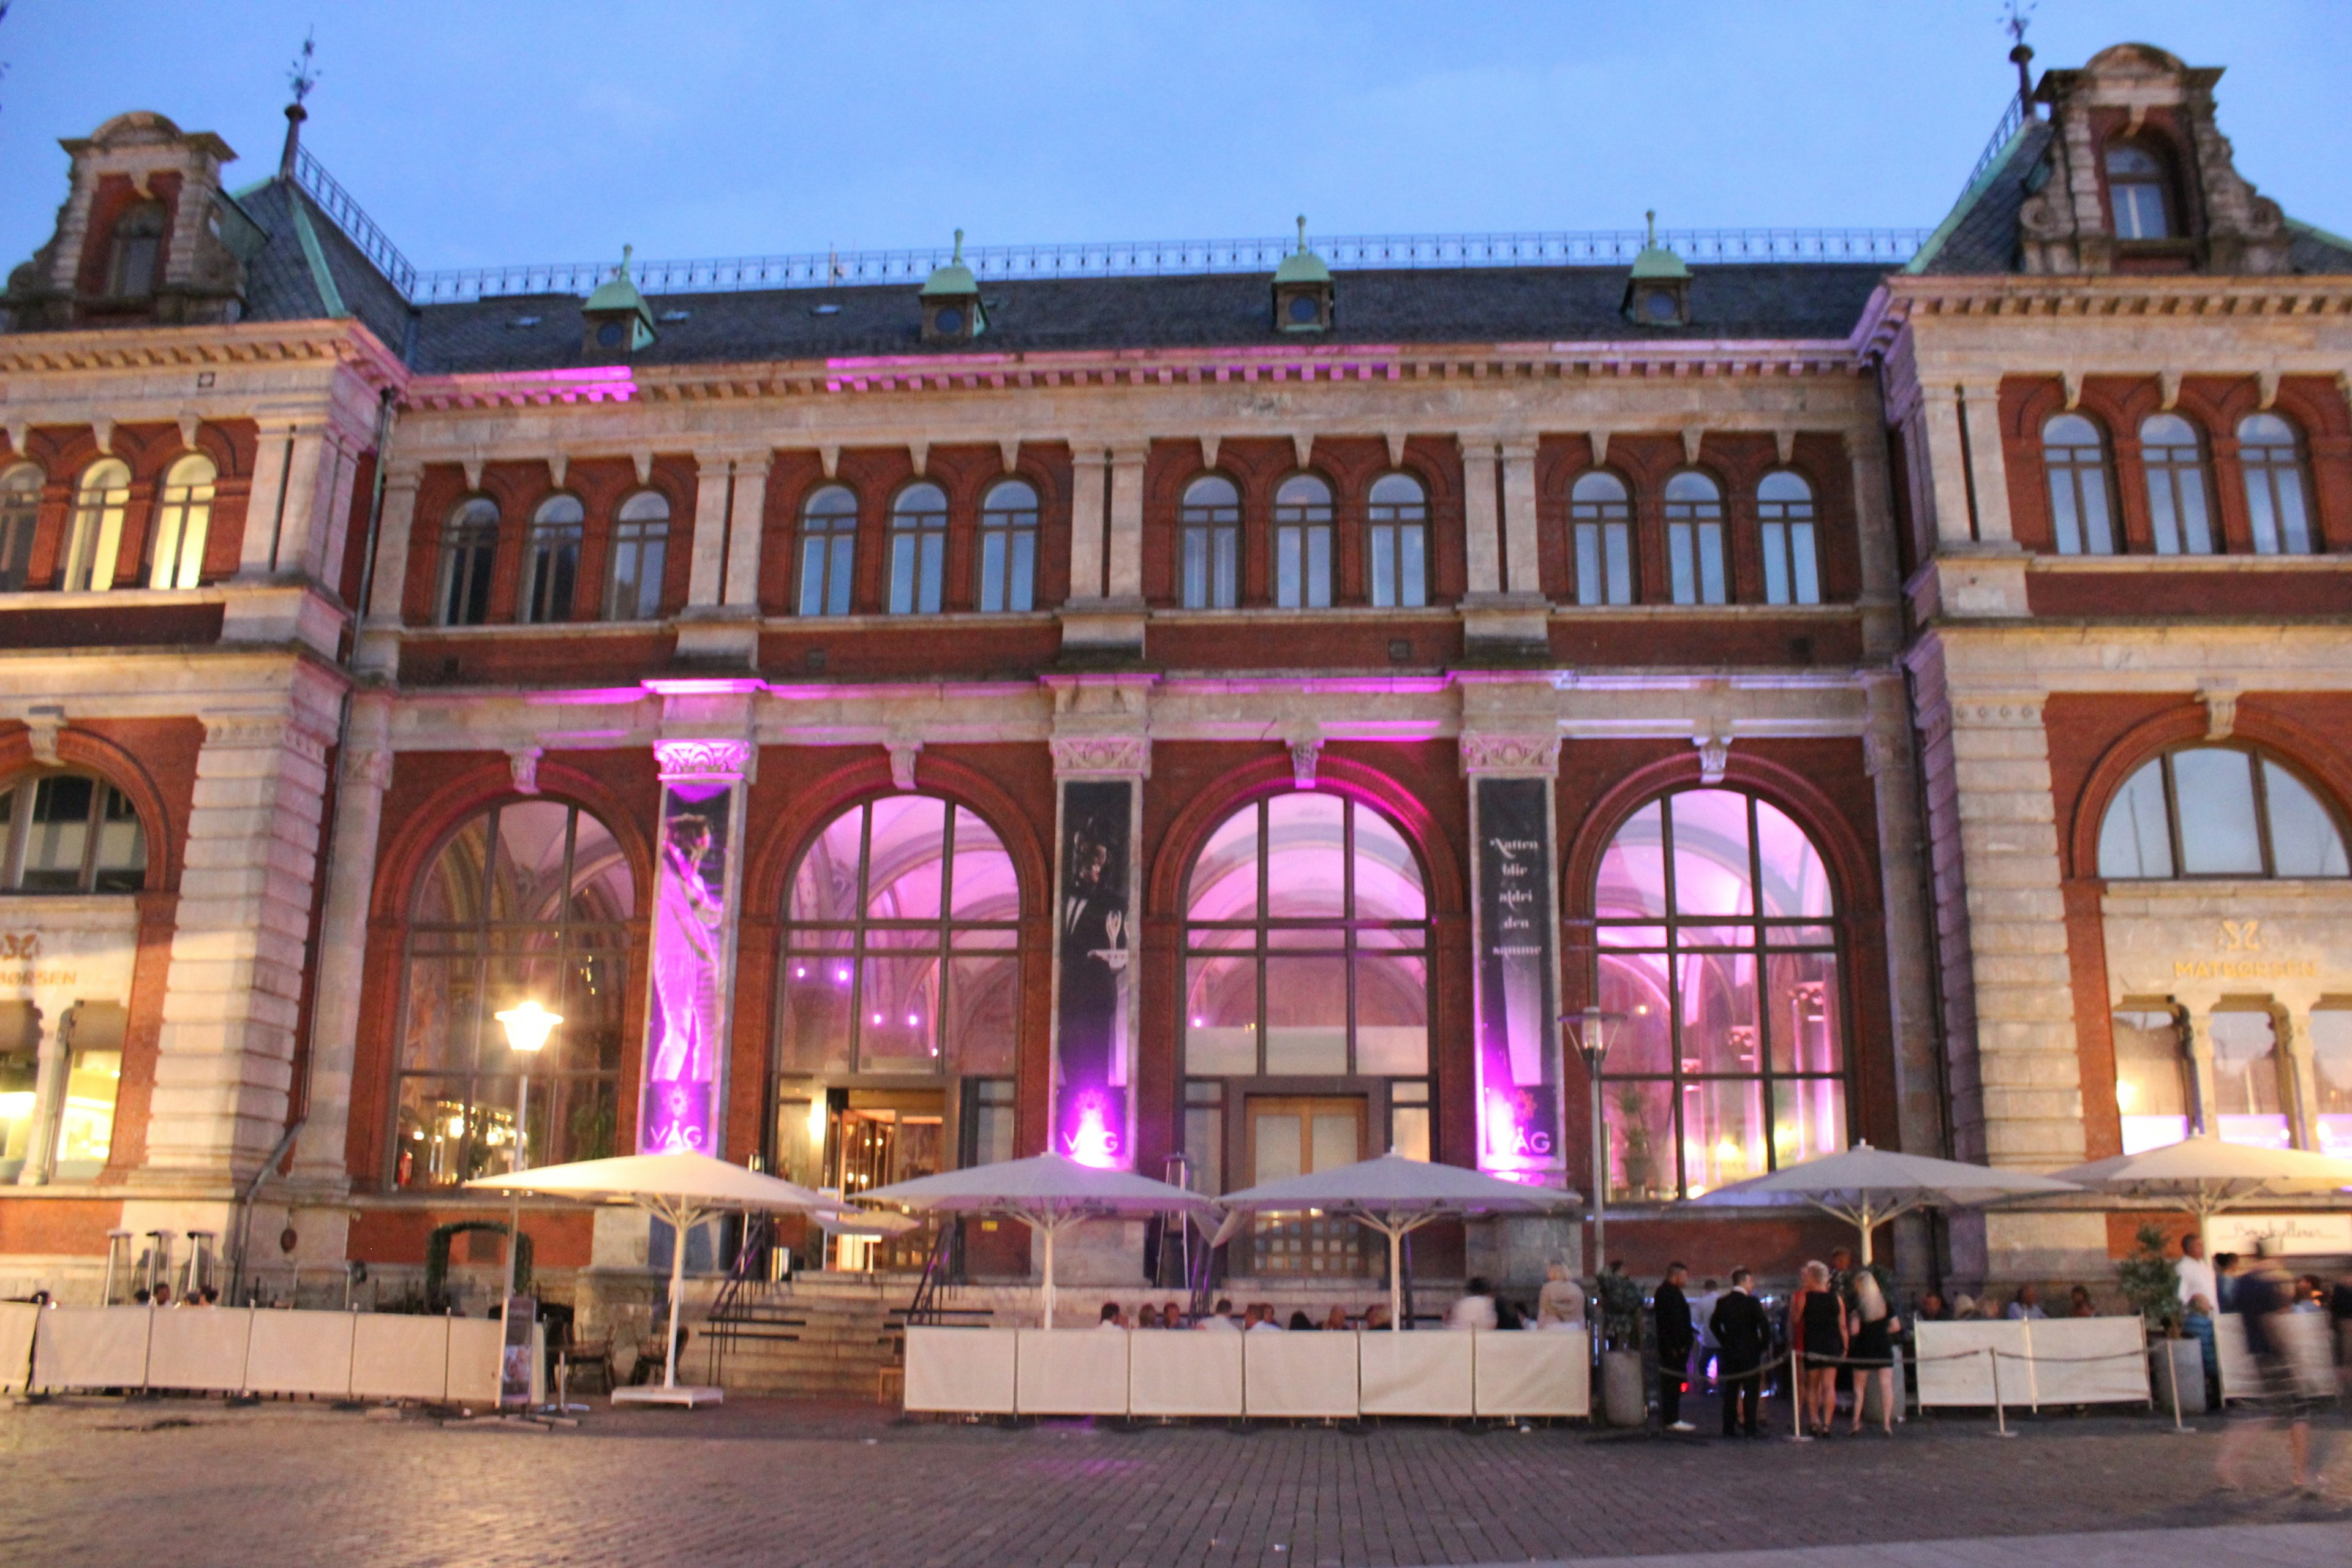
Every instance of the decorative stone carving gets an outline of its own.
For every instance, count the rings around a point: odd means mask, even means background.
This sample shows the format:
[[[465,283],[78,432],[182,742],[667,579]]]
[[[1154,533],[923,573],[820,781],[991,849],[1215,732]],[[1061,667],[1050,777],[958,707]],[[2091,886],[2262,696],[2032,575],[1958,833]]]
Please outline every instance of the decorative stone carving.
[[[1588,438],[1593,467],[1605,466],[1612,432],[1606,427],[1595,426],[1588,431]]]
[[[1463,733],[1459,742],[1462,766],[1465,775],[1495,773],[1550,775],[1557,773],[1561,742],[1558,733],[1524,733],[1475,731]]]
[[[1727,732],[1713,731],[1693,737],[1693,743],[1699,751],[1701,783],[1710,785],[1720,784],[1725,777],[1732,738]]]
[[[2207,710],[2207,740],[2214,742],[2226,741],[2233,732],[2238,693],[2232,682],[2210,682],[2200,687],[2197,699]]]
[[[1122,735],[1084,735],[1051,738],[1049,744],[1056,777],[1088,774],[1149,777],[1151,742],[1148,736]]]
[[[67,722],[63,708],[52,705],[32,707],[26,716],[28,745],[36,761],[48,766],[59,765],[58,737]]]
[[[901,792],[912,792],[916,787],[916,763],[924,742],[918,739],[894,737],[887,744],[893,787]]]
[[[509,748],[508,752],[512,785],[517,792],[528,795],[539,794],[538,766],[544,753],[543,748],[533,746]]]
[[[283,749],[323,767],[331,741],[282,718],[269,717],[234,716],[205,719],[206,750],[258,750]]]
[[[1407,431],[1398,429],[1383,432],[1391,468],[1402,468],[1404,463],[1404,456],[1408,437]]]
[[[1311,790],[1317,786],[1319,757],[1324,742],[1319,731],[1309,731],[1294,735],[1286,742],[1291,756],[1296,787],[1302,790]]]
[[[1953,706],[1954,723],[1972,728],[2040,729],[2042,724],[2042,702],[2038,697],[1956,702]]]
[[[732,782],[748,777],[753,748],[749,741],[718,739],[714,740],[662,740],[655,742],[658,776],[665,782],[672,780],[716,780]]]
[[[1215,467],[1222,438],[1214,434],[1203,434],[1198,437],[1203,468],[1212,468]]]
[[[391,751],[378,747],[347,750],[342,755],[341,767],[344,779],[347,784],[380,791],[388,787],[393,775],[394,756]]]

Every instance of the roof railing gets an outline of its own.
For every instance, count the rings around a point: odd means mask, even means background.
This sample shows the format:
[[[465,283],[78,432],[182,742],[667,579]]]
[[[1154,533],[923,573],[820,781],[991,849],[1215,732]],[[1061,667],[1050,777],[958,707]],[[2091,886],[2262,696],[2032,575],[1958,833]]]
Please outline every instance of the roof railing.
[[[296,148],[295,182],[368,258],[404,296],[415,300],[419,274],[399,248],[307,148]]]
[[[2032,115],[2031,107],[2022,92],[2013,96],[1962,187],[1958,197],[1965,199],[1990,170],[2012,139]]]

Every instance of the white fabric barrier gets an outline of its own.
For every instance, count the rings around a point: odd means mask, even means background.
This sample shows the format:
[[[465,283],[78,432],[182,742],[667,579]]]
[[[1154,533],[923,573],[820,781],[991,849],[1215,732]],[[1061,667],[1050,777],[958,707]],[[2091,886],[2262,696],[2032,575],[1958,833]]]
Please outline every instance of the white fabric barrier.
[[[1126,1415],[1129,1405],[1129,1333],[1125,1330],[1018,1330],[1015,1354],[1015,1406],[1017,1414],[1045,1415]]]
[[[29,1379],[34,1342],[42,1308],[31,1302],[0,1302],[0,1393],[24,1390]]]
[[[2242,1313],[2218,1313],[2214,1318],[2216,1356],[2223,1400],[2254,1396],[2260,1393],[2260,1377],[2246,1340]]]
[[[1423,1416],[1467,1416],[1475,1414],[1475,1342],[1490,1337],[1482,1333],[1399,1331],[1378,1329],[1361,1332],[1359,1342],[1360,1413],[1367,1415]]]
[[[1244,1414],[1252,1417],[1339,1418],[1356,1416],[1360,1406],[1357,1335],[1330,1332],[1249,1331],[1244,1333]]]
[[[1244,1333],[1182,1331],[1136,1332],[1129,1336],[1128,1410],[1134,1415],[1177,1417],[1240,1417],[1244,1413]]]
[[[345,1397],[350,1393],[354,1313],[269,1310],[256,1310],[248,1352],[246,1388],[255,1393]]]
[[[438,1403],[446,1398],[448,1386],[450,1320],[446,1317],[370,1312],[354,1317],[350,1387],[352,1397],[364,1399],[403,1399]]]
[[[448,1401],[496,1406],[500,1397],[505,1326],[502,1320],[451,1318],[446,1320],[448,1332],[445,1397]],[[530,1401],[534,1406],[546,1402],[544,1340],[544,1324],[531,1324],[531,1373]]]
[[[913,1411],[1011,1415],[1015,1409],[1018,1330],[1008,1329],[961,1329],[910,1326],[907,1331],[904,1408]]]
[[[2143,1321],[2137,1315],[2035,1321],[2022,1325],[2028,1331],[2031,1401],[2034,1406],[2148,1402],[2150,1385]],[[2011,1397],[2011,1374],[2019,1363],[2003,1362],[2001,1388],[2005,1400]]]
[[[1447,1339],[1466,1337],[1475,1341],[1475,1414],[1481,1416],[1529,1417],[1582,1417],[1591,1415],[1591,1352],[1587,1330],[1481,1332],[1466,1336],[1407,1334],[1377,1337]]]
[[[191,1391],[233,1393],[245,1389],[253,1310],[215,1307],[163,1310],[152,1313],[146,1383],[150,1388]]]
[[[1990,1348],[2006,1352],[2000,1374],[2000,1404],[2015,1407],[2027,1404],[2029,1385],[2022,1363],[2005,1358],[2029,1352],[2026,1323],[1995,1321],[1920,1321],[1915,1325],[1917,1394],[1921,1410],[1937,1406],[1990,1408],[1996,1403],[1992,1358],[1980,1352]]]
[[[46,1390],[81,1388],[142,1387],[146,1383],[151,1321],[155,1310],[142,1306],[94,1308],[57,1307],[41,1311],[36,1340],[32,1387]]]
[[[2325,1312],[2295,1312],[2277,1314],[2273,1325],[2303,1396],[2313,1399],[2332,1398],[2336,1394],[2334,1348],[2329,1340],[2331,1320]],[[2224,1400],[2258,1397],[2263,1393],[2260,1373],[2248,1344],[2242,1313],[2221,1313],[2214,1319],[2216,1352]]]

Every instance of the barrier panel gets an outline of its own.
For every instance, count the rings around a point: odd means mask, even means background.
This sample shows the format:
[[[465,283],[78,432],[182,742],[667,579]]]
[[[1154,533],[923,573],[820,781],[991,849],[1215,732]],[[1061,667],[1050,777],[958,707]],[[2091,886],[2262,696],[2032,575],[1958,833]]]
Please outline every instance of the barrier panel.
[[[1360,1411],[1366,1415],[1424,1416],[1466,1416],[1475,1413],[1475,1342],[1489,1337],[1480,1333],[1410,1332],[1373,1330],[1360,1335]]]
[[[2272,1326],[2303,1396],[2308,1399],[2330,1399],[2336,1394],[2329,1316],[2322,1312],[2288,1312],[2273,1315]],[[2221,1313],[2214,1318],[2216,1352],[2223,1401],[2259,1397],[2263,1393],[2260,1373],[2247,1342],[2242,1313]]]
[[[1016,1330],[1015,1412],[1024,1415],[1127,1415],[1129,1403],[1129,1332],[1114,1330]]]
[[[1400,1339],[1464,1337],[1475,1340],[1475,1414],[1480,1416],[1525,1417],[1583,1417],[1591,1415],[1591,1359],[1588,1331],[1580,1330],[1530,1332],[1482,1332],[1466,1336],[1397,1334]]]
[[[358,1314],[354,1320],[350,1388],[352,1397],[366,1399],[405,1399],[437,1403],[445,1399],[448,1390],[450,1320],[446,1317],[383,1313]]]
[[[202,1392],[237,1393],[246,1387],[253,1310],[213,1307],[152,1311],[146,1384],[149,1388]]]
[[[58,1307],[41,1311],[36,1340],[32,1386],[37,1389],[142,1387],[146,1382],[152,1309],[141,1306],[90,1308]]]
[[[1251,1331],[1244,1332],[1244,1415],[1254,1417],[1326,1418],[1354,1417],[1359,1412],[1358,1335],[1329,1332]]]
[[[0,1302],[0,1392],[13,1392],[26,1389],[30,1375],[34,1341],[42,1309],[31,1302]]]
[[[1011,1415],[1015,1411],[1017,1340],[1021,1331],[1007,1329],[952,1329],[910,1326],[907,1331],[904,1408],[914,1411]]]
[[[2151,1394],[2144,1324],[2137,1315],[2077,1319],[2051,1319],[2025,1323],[2031,1356],[2029,1389],[2032,1406],[2133,1402],[2147,1404]],[[2009,1379],[2017,1363],[2004,1361],[2001,1370],[2003,1402],[2013,1401]]]
[[[1991,1349],[2003,1352],[2000,1388],[2001,1405],[2019,1405],[2028,1402],[2028,1385],[2023,1363],[2006,1358],[2028,1354],[2027,1323],[1996,1321],[1921,1321],[1916,1324],[1917,1399],[1922,1411],[1935,1406],[1990,1408],[1996,1403],[1992,1358],[1980,1352]]]
[[[341,1312],[259,1310],[255,1312],[247,1362],[247,1390],[257,1393],[346,1397],[351,1386],[354,1314]]]
[[[1244,1413],[1244,1333],[1218,1331],[1144,1331],[1129,1335],[1128,1410],[1133,1415],[1176,1417],[1240,1417]]]

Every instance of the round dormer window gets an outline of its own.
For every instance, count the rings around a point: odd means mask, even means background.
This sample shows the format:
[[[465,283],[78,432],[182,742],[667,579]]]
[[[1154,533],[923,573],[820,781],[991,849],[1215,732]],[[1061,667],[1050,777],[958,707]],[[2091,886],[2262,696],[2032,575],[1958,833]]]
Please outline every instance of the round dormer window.
[[[1678,312],[1677,303],[1672,292],[1663,289],[1654,289],[1644,297],[1643,310],[1649,319],[1656,322],[1673,322]]]
[[[960,333],[963,327],[963,314],[960,309],[950,307],[939,310],[934,315],[934,331],[940,334],[950,335]]]
[[[1293,322],[1304,324],[1315,321],[1319,314],[1319,303],[1310,295],[1301,294],[1293,297],[1289,303],[1288,310],[1289,318]]]
[[[620,322],[608,321],[599,325],[595,336],[599,345],[607,348],[616,348],[622,343],[623,329]]]

